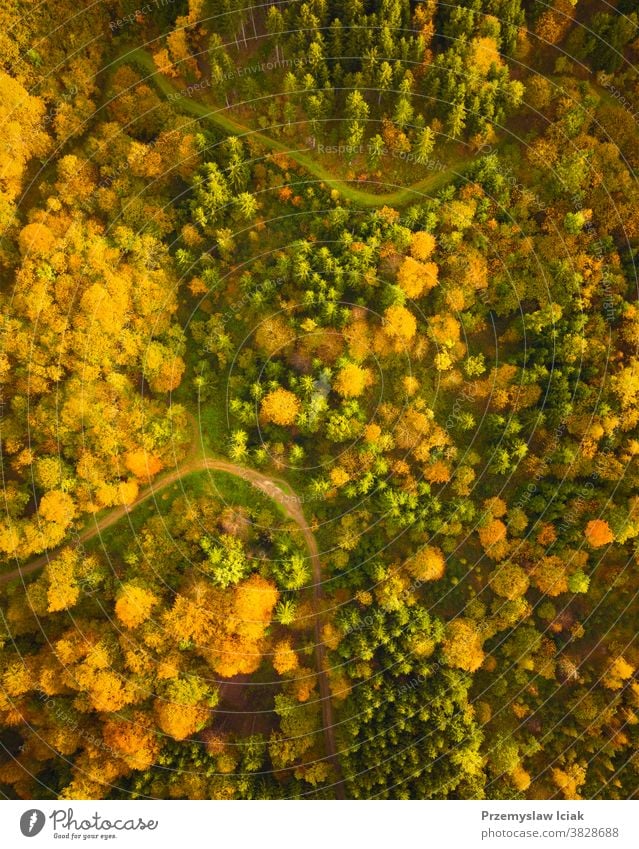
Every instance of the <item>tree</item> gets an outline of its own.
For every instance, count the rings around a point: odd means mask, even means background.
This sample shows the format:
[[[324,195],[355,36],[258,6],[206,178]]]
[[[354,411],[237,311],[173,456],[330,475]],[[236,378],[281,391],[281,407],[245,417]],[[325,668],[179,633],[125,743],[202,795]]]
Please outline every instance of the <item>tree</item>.
[[[429,160],[430,156],[434,150],[435,142],[435,136],[431,128],[427,126],[420,130],[418,134],[413,148],[416,161],[421,164],[426,164]]]
[[[389,307],[384,314],[384,318],[383,329],[385,334],[395,339],[399,342],[409,342],[414,336],[417,328],[415,317],[405,307],[397,305]]]
[[[346,101],[346,115],[348,119],[347,130],[348,145],[354,148],[358,147],[362,143],[364,136],[364,127],[363,123],[368,116],[369,112],[368,105],[359,91],[356,90],[348,94]]]
[[[507,529],[505,524],[500,519],[494,519],[479,529],[479,535],[482,546],[486,550],[503,541],[506,537]]]
[[[238,537],[227,534],[223,534],[218,540],[213,540],[206,536],[201,539],[200,543],[202,550],[207,554],[207,561],[205,569],[215,584],[223,588],[236,584],[248,575],[251,568],[251,562],[247,558],[242,541]]]
[[[21,231],[19,237],[19,245],[20,251],[23,256],[46,256],[50,254],[57,240],[55,236],[46,225],[38,222],[34,222],[25,226]]]
[[[41,499],[38,510],[40,516],[47,521],[53,522],[65,529],[71,523],[76,513],[76,509],[73,500],[69,494],[59,490],[53,490],[45,494]]]
[[[591,547],[598,548],[608,544],[614,541],[614,536],[607,521],[599,519],[593,519],[587,523],[584,533],[586,538]]]
[[[153,391],[159,393],[171,392],[179,386],[186,367],[183,358],[176,354],[167,346],[157,341],[150,343],[145,352],[144,363],[145,373]]]
[[[372,378],[369,370],[361,367],[353,363],[347,363],[338,372],[334,385],[335,390],[344,398],[350,398],[359,397],[370,384]]]
[[[208,705],[186,704],[180,701],[175,702],[156,698],[154,705],[155,717],[160,728],[164,733],[179,741],[185,739],[205,725],[211,713]]]
[[[274,669],[280,676],[294,671],[299,668],[299,661],[297,653],[291,646],[289,640],[283,640],[276,644],[274,648],[273,665]]]
[[[120,755],[129,769],[138,770],[145,770],[155,762],[160,752],[160,744],[146,714],[138,710],[129,718],[124,720],[115,718],[107,720],[104,724],[102,732],[104,741],[114,753]]]
[[[122,585],[115,606],[115,612],[119,621],[127,628],[136,628],[148,619],[151,612],[160,600],[153,592],[134,582],[129,582]]]
[[[526,592],[529,586],[529,580],[527,575],[521,567],[509,561],[497,565],[490,578],[490,586],[496,594],[510,600],[512,600],[522,597]]]
[[[437,285],[438,279],[438,268],[436,264],[431,262],[423,263],[416,260],[412,257],[406,257],[399,269],[397,280],[402,289],[409,298],[416,298],[430,291]]]
[[[531,574],[534,582],[538,589],[543,593],[549,596],[554,597],[568,590],[568,583],[566,565],[560,557],[554,555],[547,557],[543,557],[534,568]]]
[[[623,687],[625,682],[632,678],[635,671],[634,667],[623,657],[617,657],[611,665],[606,670],[603,680],[604,687],[611,690],[619,690]]]
[[[80,587],[78,581],[78,564],[79,556],[70,548],[66,548],[48,564],[46,574],[49,585],[47,593],[48,607],[48,612],[55,612],[67,609],[75,605],[80,595]]]
[[[242,192],[236,197],[236,202],[241,213],[245,220],[249,221],[256,215],[258,208],[258,204],[254,195],[248,192]]]
[[[160,471],[162,470],[163,464],[160,458],[143,448],[139,448],[127,453],[125,457],[125,466],[134,476],[144,481],[148,481]]]
[[[449,665],[470,672],[476,671],[482,664],[485,656],[482,649],[483,640],[477,625],[473,620],[465,618],[459,618],[447,623],[442,649],[442,660]]]
[[[369,168],[373,169],[378,168],[385,150],[384,140],[378,133],[369,140],[367,147]]]
[[[430,581],[439,580],[444,577],[445,569],[445,558],[440,549],[432,546],[424,546],[406,562],[406,566],[410,574],[416,579],[420,581]]]
[[[411,256],[416,260],[420,262],[424,262],[428,261],[435,248],[436,244],[435,238],[431,233],[424,231],[417,231],[411,235],[410,250]]]
[[[282,426],[286,426],[294,424],[301,409],[301,405],[298,398],[291,392],[282,388],[279,388],[268,393],[262,401],[260,411],[260,418],[266,423],[270,422]]]

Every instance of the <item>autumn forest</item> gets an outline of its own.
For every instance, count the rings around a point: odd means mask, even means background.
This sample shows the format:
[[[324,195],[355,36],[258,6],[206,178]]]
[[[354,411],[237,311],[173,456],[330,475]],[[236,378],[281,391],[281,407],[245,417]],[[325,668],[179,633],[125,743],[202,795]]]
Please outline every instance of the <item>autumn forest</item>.
[[[639,798],[639,282],[639,14],[635,0],[348,0],[108,0],[33,4],[7,0],[0,7],[0,690],[0,797],[6,799],[415,799],[562,800]]]

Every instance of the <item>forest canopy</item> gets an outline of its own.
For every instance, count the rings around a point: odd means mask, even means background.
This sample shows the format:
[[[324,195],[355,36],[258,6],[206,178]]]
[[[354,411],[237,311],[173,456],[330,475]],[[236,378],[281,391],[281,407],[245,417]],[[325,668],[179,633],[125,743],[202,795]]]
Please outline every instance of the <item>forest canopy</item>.
[[[636,260],[639,247],[638,14],[631,2],[492,0],[277,1],[256,7],[241,0],[55,5],[9,0],[0,11],[0,310],[0,439],[3,503],[0,519],[0,793],[6,799],[631,799],[639,792],[639,655],[635,620],[639,525],[639,313]]]

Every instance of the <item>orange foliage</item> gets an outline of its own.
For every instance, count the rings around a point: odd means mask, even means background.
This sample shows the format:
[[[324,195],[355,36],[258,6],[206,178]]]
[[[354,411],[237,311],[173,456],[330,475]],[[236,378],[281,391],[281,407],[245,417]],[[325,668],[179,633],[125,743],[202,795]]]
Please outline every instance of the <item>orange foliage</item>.
[[[506,535],[506,526],[500,519],[496,519],[479,529],[479,535],[482,546],[485,550],[505,539]]]
[[[120,595],[115,604],[115,613],[120,622],[128,628],[134,628],[147,620],[153,607],[159,602],[157,596],[142,587],[130,582],[122,586]]]
[[[19,238],[19,246],[21,254],[24,256],[32,254],[38,256],[48,256],[52,251],[56,243],[56,238],[49,228],[45,225],[40,223],[32,223],[24,227],[20,233]]]
[[[451,477],[451,472],[449,467],[443,460],[438,460],[424,470],[424,478],[431,483],[440,484],[448,482]]]
[[[448,623],[446,627],[445,636],[442,647],[442,658],[448,665],[471,672],[476,671],[481,665],[484,659],[481,634],[474,620],[459,618]]]
[[[103,725],[103,737],[106,744],[116,753],[120,755],[130,769],[143,770],[151,766],[155,761],[160,749],[159,744],[154,733],[148,726],[148,717],[138,711],[128,720],[112,718]]]
[[[279,598],[279,593],[274,584],[257,574],[253,574],[249,578],[238,585],[235,590],[234,597],[235,614],[239,619],[241,624],[237,629],[246,636],[259,637],[263,634],[264,628],[270,623],[273,610]]]
[[[426,581],[439,580],[444,576],[445,570],[445,557],[440,549],[432,546],[427,546],[423,548],[407,561],[406,566],[410,574],[419,581]]]
[[[179,741],[183,740],[199,729],[209,716],[209,712],[207,708],[196,705],[175,704],[169,701],[157,699],[154,704],[154,711],[158,724],[162,731]]]
[[[295,671],[299,666],[299,661],[297,653],[291,646],[289,640],[283,640],[276,644],[274,648],[273,665],[276,672],[281,675]]]
[[[160,471],[163,467],[162,461],[156,456],[148,452],[145,449],[141,448],[134,451],[128,452],[125,457],[125,463],[126,467],[134,476],[143,480],[148,480]]]
[[[608,544],[614,540],[614,536],[607,521],[599,519],[594,519],[589,522],[586,527],[584,533],[589,544],[594,548],[598,548]]]

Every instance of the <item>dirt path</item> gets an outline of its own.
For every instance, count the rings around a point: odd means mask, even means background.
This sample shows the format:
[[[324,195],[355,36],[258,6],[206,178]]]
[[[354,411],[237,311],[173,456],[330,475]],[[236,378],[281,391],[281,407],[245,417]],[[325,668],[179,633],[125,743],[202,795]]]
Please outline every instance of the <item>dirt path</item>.
[[[74,539],[78,542],[88,542],[115,524],[137,507],[154,497],[160,492],[190,474],[208,469],[227,473],[243,479],[275,501],[282,507],[287,516],[297,524],[304,538],[311,559],[313,582],[315,657],[319,686],[324,736],[327,757],[336,769],[337,777],[334,787],[337,798],[345,798],[345,791],[337,755],[333,715],[328,677],[326,670],[326,648],[322,640],[322,626],[321,615],[323,594],[321,562],[317,542],[303,512],[301,499],[293,493],[287,493],[283,487],[290,488],[286,482],[268,476],[256,470],[238,465],[224,460],[207,457],[201,457],[187,461],[176,469],[163,475],[143,490],[135,501],[129,505],[115,508],[79,533]],[[50,551],[21,567],[0,575],[0,586],[14,579],[29,575],[45,566],[63,546]]]

